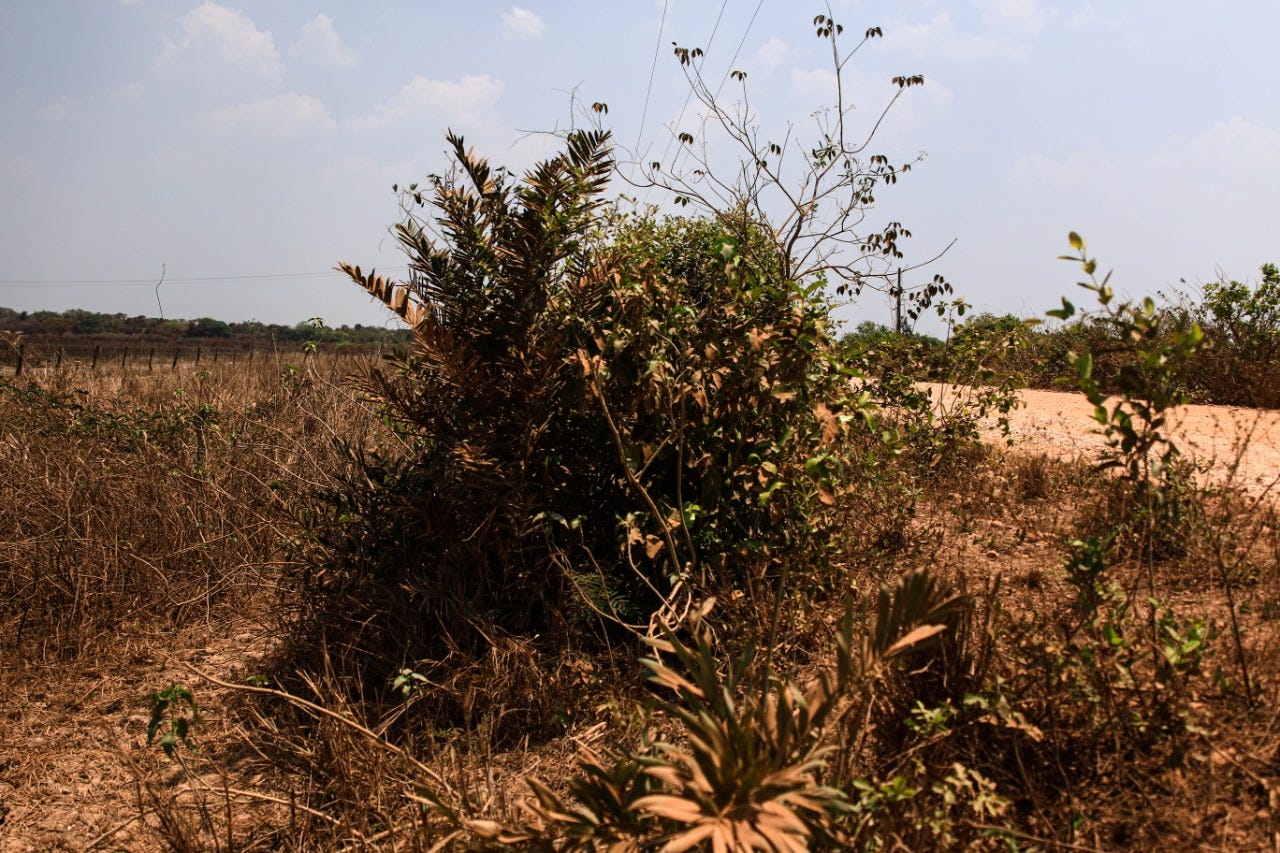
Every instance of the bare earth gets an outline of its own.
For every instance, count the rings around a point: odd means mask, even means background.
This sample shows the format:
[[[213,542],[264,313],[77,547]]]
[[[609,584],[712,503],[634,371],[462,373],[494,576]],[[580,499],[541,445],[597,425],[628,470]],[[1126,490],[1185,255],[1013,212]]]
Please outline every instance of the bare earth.
[[[1173,437],[1182,452],[1199,465],[1206,466],[1213,481],[1233,484],[1256,496],[1280,493],[1280,411],[1206,405],[1186,405],[1171,419]],[[1051,391],[1025,390],[1019,393],[1025,405],[1009,416],[1015,447],[1025,452],[1042,453],[1061,459],[1094,458],[1105,445],[1091,407],[1081,394]],[[986,438],[995,442],[999,437],[992,417],[985,425]],[[954,391],[935,385],[935,397],[940,391],[945,402]]]

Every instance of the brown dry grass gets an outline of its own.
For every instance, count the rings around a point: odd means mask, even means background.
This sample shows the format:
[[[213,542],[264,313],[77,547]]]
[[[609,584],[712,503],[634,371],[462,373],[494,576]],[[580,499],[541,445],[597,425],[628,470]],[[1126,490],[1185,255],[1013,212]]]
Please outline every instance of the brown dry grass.
[[[342,637],[325,637],[307,673],[294,674],[286,630],[292,605],[278,583],[309,533],[307,506],[347,463],[330,440],[338,436],[357,446],[395,445],[350,386],[321,361],[290,372],[283,364],[159,373],[35,374],[0,393],[0,776],[0,850],[419,850],[472,847],[478,842],[421,802],[428,790],[463,815],[513,821],[532,774],[563,794],[580,750],[637,745],[661,719],[646,718],[632,655],[546,654],[534,638],[495,636],[486,656],[444,653],[433,667],[417,667],[429,681],[405,700],[391,688],[369,696],[324,665],[326,652],[345,654]],[[873,736],[865,753],[846,757],[850,767],[875,779],[921,760],[979,766],[1011,801],[1007,825],[1019,849],[1277,849],[1280,813],[1280,532],[1271,506],[1240,488],[1196,497],[1203,512],[1185,554],[1157,565],[1128,561],[1113,569],[1122,586],[1152,577],[1161,600],[1217,629],[1200,675],[1185,684],[1181,710],[1195,730],[1184,740],[1113,746],[1079,731],[1083,699],[1050,680],[1032,679],[1074,597],[1062,570],[1069,541],[1108,486],[1079,461],[1018,450],[975,454],[964,463],[927,473],[902,471],[850,496],[842,551],[791,594],[779,648],[783,666],[802,672],[823,652],[847,593],[863,601],[880,581],[923,566],[999,606],[990,668],[1044,732],[1039,743],[986,724],[970,724],[948,738],[905,747],[888,728]],[[144,743],[148,711],[141,697],[172,682],[193,688],[205,719],[196,750],[172,761]],[[749,635],[767,622],[766,598],[749,590],[721,608],[738,623],[721,625],[726,643]],[[1256,702],[1245,700],[1241,676],[1247,668]]]
[[[304,533],[306,498],[344,464],[330,438],[340,434],[358,443],[372,440],[370,411],[324,360],[295,365],[263,361],[251,369],[183,364],[174,373],[34,371],[0,389],[0,695],[6,721],[0,741],[6,848],[43,849],[55,843],[76,850],[106,822],[137,807],[127,766],[115,759],[117,743],[131,755],[146,719],[140,696],[186,678],[176,661],[215,661],[224,675],[271,650],[278,604],[277,581]]]

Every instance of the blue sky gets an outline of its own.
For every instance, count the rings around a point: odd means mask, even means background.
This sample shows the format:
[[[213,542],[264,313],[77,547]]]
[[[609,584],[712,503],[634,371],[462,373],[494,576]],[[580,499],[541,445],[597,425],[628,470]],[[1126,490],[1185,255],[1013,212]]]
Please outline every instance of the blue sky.
[[[387,314],[330,268],[340,260],[391,269],[403,264],[386,230],[399,213],[391,188],[446,168],[444,131],[452,127],[496,161],[522,169],[556,148],[552,131],[574,122],[569,97],[606,102],[623,160],[668,152],[671,132],[697,129],[697,110],[681,111],[688,90],[670,43],[706,48],[704,74],[715,82],[733,68],[747,71],[750,102],[767,134],[791,125],[800,139],[812,137],[815,111],[831,100],[830,58],[810,22],[826,5],[764,0],[438,2],[162,2],[158,0],[0,0],[0,255],[0,305],[29,310],[72,308],[157,314],[153,282],[166,264],[165,315],[293,323],[317,315],[332,324],[384,322]],[[919,277],[943,274],[977,309],[1036,315],[1073,289],[1077,270],[1057,260],[1069,229],[1083,233],[1118,285],[1134,294],[1226,276],[1255,281],[1259,264],[1280,259],[1280,2],[1053,2],[1038,0],[890,3],[833,1],[832,14],[854,34],[876,25],[885,33],[854,58],[845,79],[860,122],[869,122],[893,92],[889,79],[902,73],[926,76],[890,112],[873,146],[896,162],[927,155],[904,181],[879,193],[873,221],[901,220],[914,232],[907,260],[927,258],[954,239],[955,247]],[[888,319],[884,299],[871,293],[840,313],[847,319]]]

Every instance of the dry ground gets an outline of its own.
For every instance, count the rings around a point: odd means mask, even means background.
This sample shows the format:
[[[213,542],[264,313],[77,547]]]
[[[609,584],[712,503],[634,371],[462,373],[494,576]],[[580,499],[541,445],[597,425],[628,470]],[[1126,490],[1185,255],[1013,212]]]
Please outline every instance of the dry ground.
[[[155,787],[176,786],[183,773],[145,745],[146,710],[139,698],[172,682],[191,684],[201,702],[207,726],[198,735],[206,756],[215,756],[235,775],[235,756],[225,752],[229,739],[224,724],[229,693],[194,679],[185,662],[231,681],[242,682],[273,646],[263,620],[250,609],[232,618],[192,624],[180,632],[129,636],[127,653],[112,654],[108,661],[82,660],[52,669],[13,667],[0,674],[0,853],[53,850],[159,850],[157,799],[138,782],[149,778]],[[1280,413],[1191,405],[1178,416],[1177,432],[1193,457],[1257,495],[1269,491],[1280,474]],[[1064,459],[1092,456],[1101,444],[1087,406],[1078,395],[1028,390],[1011,422],[1018,453],[1045,454]],[[1059,551],[1022,518],[980,524],[953,546],[963,559],[986,561],[992,573],[1004,572],[1031,590],[1060,559]],[[1260,805],[1225,786],[1220,804],[1204,806],[1218,821],[1205,829],[1202,849],[1256,849],[1260,839],[1273,837],[1278,786],[1274,778],[1263,779]],[[1239,752],[1210,758],[1217,766],[1245,762]],[[232,778],[231,787],[251,789],[254,778]],[[1094,838],[1096,844],[1111,850],[1125,845]],[[206,772],[203,783],[216,788],[223,782]],[[278,809],[279,820],[287,820],[288,809]]]

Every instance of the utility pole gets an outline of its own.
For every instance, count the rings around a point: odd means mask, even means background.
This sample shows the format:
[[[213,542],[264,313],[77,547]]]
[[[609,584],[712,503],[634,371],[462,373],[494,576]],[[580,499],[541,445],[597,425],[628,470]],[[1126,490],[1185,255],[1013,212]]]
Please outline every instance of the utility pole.
[[[895,317],[894,330],[896,334],[903,334],[902,305],[903,290],[902,283],[902,271],[900,266],[897,271],[897,281],[896,286],[892,291],[895,301]]]

